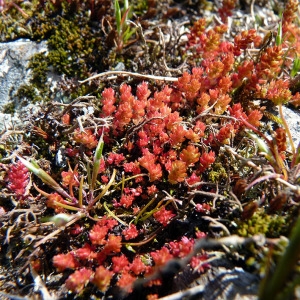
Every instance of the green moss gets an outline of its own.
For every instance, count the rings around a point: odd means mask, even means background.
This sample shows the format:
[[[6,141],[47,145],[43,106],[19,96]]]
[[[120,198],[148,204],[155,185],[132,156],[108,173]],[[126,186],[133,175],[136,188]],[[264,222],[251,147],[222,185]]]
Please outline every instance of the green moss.
[[[66,86],[65,89],[62,83],[59,87],[60,93],[65,91],[67,97],[75,98],[95,91],[97,87],[88,84],[77,89],[78,85],[77,80],[85,79],[91,75],[91,72],[100,72],[105,69],[102,63],[105,56],[102,51],[104,42],[103,33],[98,23],[92,23],[88,14],[88,9],[83,9],[88,5],[85,3],[81,3],[75,8],[66,1],[61,1],[60,5],[54,6],[48,1],[44,7],[38,6],[31,6],[38,9],[31,20],[31,33],[28,31],[26,36],[38,41],[47,40],[49,52],[36,54],[30,61],[28,68],[31,70],[32,78],[28,85],[23,85],[16,94],[23,101],[36,102],[41,100],[46,101],[55,99],[56,91],[50,91],[47,79],[50,70],[57,74],[66,76]],[[6,30],[6,38],[10,38],[10,33]],[[73,83],[70,84],[68,78],[72,78]],[[76,9],[80,10],[75,14]]]
[[[102,41],[100,32],[96,33],[92,27],[86,22],[89,20],[81,20],[81,22],[77,22],[76,20],[69,20],[61,18],[53,33],[48,39],[49,53],[47,57],[48,64],[54,67],[55,71],[60,74],[64,74],[70,77],[75,77],[79,79],[85,79],[89,73],[90,70],[102,70],[101,61],[101,57],[98,56],[101,53]]]
[[[286,233],[287,229],[286,219],[282,216],[276,215],[269,215],[264,212],[264,209],[261,208],[253,214],[253,216],[249,219],[244,221],[240,220],[236,221],[238,225],[237,234],[246,237],[252,236],[256,234],[264,234],[268,237],[273,238],[277,238]]]
[[[22,86],[18,93],[18,97],[23,101],[36,102],[42,99],[46,101],[55,100],[57,91],[50,90],[47,80],[49,71],[64,76],[64,80],[60,82],[59,91],[71,100],[79,96],[90,94],[94,95],[99,94],[99,87],[92,83],[80,86],[77,81],[85,79],[93,74],[102,72],[122,61],[129,70],[132,64],[132,57],[126,53],[126,60],[121,52],[116,55],[114,44],[114,35],[110,33],[107,37],[104,32],[109,30],[113,33],[113,19],[105,23],[106,29],[101,26],[101,18],[114,15],[112,3],[108,1],[101,5],[95,6],[92,12],[90,1],[73,1],[61,0],[54,3],[50,1],[41,2],[37,1],[23,8],[28,16],[22,16],[18,10],[11,8],[7,10],[4,18],[0,20],[0,29],[2,41],[20,38],[28,38],[38,41],[47,40],[49,53],[41,53],[34,56],[31,60],[28,67],[32,72],[32,78],[27,86]],[[147,1],[136,1],[131,3],[131,7],[142,15],[147,9]]]
[[[49,69],[49,65],[45,53],[38,53],[32,57],[29,63],[28,68],[31,69],[32,73],[32,78],[30,82],[35,85],[39,88],[43,88],[45,85],[47,81],[47,73]]]
[[[44,101],[48,100],[47,99],[46,96],[41,96],[42,93],[40,93],[37,87],[33,84],[31,85],[23,85],[19,88],[17,93],[16,95],[20,100],[20,102],[21,106],[25,106],[29,104],[30,103],[37,103],[43,100]]]
[[[211,170],[208,175],[210,181],[214,183],[219,183],[224,180],[226,180],[228,176],[226,171],[222,163],[214,163],[212,166],[212,170]]]
[[[142,17],[147,13],[148,7],[148,1],[144,0],[139,0],[135,1],[129,1],[130,7],[131,7],[131,11],[135,13],[134,14]]]
[[[36,10],[37,5],[40,1],[24,1],[24,3],[18,3],[19,7],[21,8],[24,13],[22,13],[12,5],[11,6],[8,0],[3,2],[7,2],[4,8],[4,12],[1,12],[0,25],[0,41],[5,42],[8,40],[13,40],[21,38],[29,38],[32,33],[31,27],[28,21],[33,15]]]
[[[10,103],[5,104],[2,109],[2,112],[6,114],[14,114],[15,110],[15,104],[12,102],[8,102]]]

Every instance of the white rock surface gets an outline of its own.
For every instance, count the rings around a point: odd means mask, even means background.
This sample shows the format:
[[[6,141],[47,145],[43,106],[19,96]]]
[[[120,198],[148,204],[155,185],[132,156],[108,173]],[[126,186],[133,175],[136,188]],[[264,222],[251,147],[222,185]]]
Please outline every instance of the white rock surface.
[[[16,93],[19,87],[24,84],[28,83],[31,73],[27,68],[30,59],[34,54],[47,51],[46,42],[36,43],[29,40],[22,39],[6,43],[0,43],[0,131],[5,127],[3,126],[9,127],[9,124],[11,121],[16,122],[18,121],[18,114],[12,116],[8,114],[4,114],[1,112],[4,106],[8,103],[14,100],[14,93]]]
[[[283,106],[283,113],[287,123],[290,129],[293,141],[296,147],[299,145],[300,141],[300,114],[299,110],[293,109]]]

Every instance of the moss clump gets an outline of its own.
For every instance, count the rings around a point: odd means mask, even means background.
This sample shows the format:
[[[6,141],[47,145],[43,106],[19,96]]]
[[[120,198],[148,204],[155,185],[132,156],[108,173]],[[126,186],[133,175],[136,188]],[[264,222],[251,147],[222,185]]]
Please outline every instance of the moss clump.
[[[2,109],[2,112],[5,114],[14,114],[15,110],[15,103],[11,102],[10,102],[6,104],[5,104]]]
[[[219,183],[226,180],[228,176],[226,171],[222,163],[214,163],[212,166],[212,170],[210,171],[208,175],[209,181],[215,183]]]
[[[238,225],[237,233],[241,236],[247,237],[252,236],[256,234],[264,234],[268,237],[273,238],[277,238],[286,233],[287,229],[286,219],[282,216],[276,215],[269,215],[265,213],[264,209],[258,209],[253,215],[250,219],[242,221],[241,219],[235,221]]]
[[[28,68],[32,70],[32,76],[31,83],[35,85],[39,88],[43,88],[45,85],[47,81],[47,72],[49,71],[49,67],[46,59],[44,58],[46,57],[44,53],[39,53],[35,55],[34,55],[30,61]]]
[[[37,103],[41,101],[47,101],[48,99],[48,97],[46,97],[46,93],[43,97],[41,96],[42,94],[34,84],[30,85],[22,85],[18,90],[16,96],[20,101],[20,105],[23,107],[29,104],[29,102],[33,103]]]
[[[66,91],[66,96],[73,98],[90,93],[98,89],[93,84],[84,88],[78,89],[78,81],[87,78],[93,73],[97,73],[101,72],[106,68],[103,64],[103,58],[107,56],[104,51],[104,46],[106,42],[104,32],[101,27],[101,19],[104,15],[113,12],[108,8],[112,8],[111,2],[107,2],[102,8],[97,6],[91,12],[89,0],[80,2],[62,0],[64,1],[57,1],[53,4],[50,0],[43,3],[33,1],[31,5],[27,7],[19,6],[26,14],[22,14],[16,9],[7,5],[4,18],[1,18],[0,23],[1,40],[6,41],[18,38],[27,38],[38,41],[47,40],[49,52],[41,53],[34,56],[30,61],[28,68],[32,73],[32,78],[28,84],[22,86],[17,93],[17,97],[23,102],[25,97],[26,101],[35,103],[42,100],[47,102],[56,98],[57,90]],[[50,71],[58,75],[62,75],[65,80],[60,81],[58,88],[50,89],[50,84],[47,80]]]
[[[93,33],[94,29],[82,19],[82,22],[76,22],[76,20],[69,20],[61,18],[53,33],[48,40],[48,44],[50,52],[47,56],[47,61],[49,65],[53,66],[58,73],[67,75],[69,77],[75,77],[79,79],[85,79],[90,71],[102,70],[103,66],[102,66],[100,54],[102,50],[102,39],[99,31],[98,34]],[[83,22],[86,24],[79,24]]]
[[[0,26],[0,42],[5,42],[8,40],[14,40],[22,38],[29,38],[32,34],[32,29],[29,21],[32,16],[36,10],[37,5],[39,1],[34,0],[32,1],[22,1],[25,3],[18,3],[18,6],[14,6],[11,2],[13,1],[4,1],[3,7],[3,11],[1,11]],[[17,2],[13,3],[17,5]]]

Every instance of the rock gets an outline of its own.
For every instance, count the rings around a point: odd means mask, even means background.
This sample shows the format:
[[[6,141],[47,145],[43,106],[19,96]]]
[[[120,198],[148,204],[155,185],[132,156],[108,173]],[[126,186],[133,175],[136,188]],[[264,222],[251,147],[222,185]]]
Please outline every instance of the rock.
[[[37,53],[46,52],[47,50],[46,42],[37,43],[29,40],[20,39],[20,40],[10,42],[6,43],[0,43],[0,112],[1,112],[4,106],[10,102],[15,101],[14,96],[20,86],[24,84],[28,83],[31,75],[31,70],[27,69],[30,58]],[[7,123],[12,120],[17,123],[18,119],[18,113],[16,113],[14,117],[13,115],[0,113],[0,129],[1,131]],[[19,103],[15,103],[17,108]]]
[[[283,106],[283,113],[290,130],[295,147],[297,148],[297,147],[300,143],[300,134],[299,136],[300,128],[300,114],[299,110],[289,108],[285,106]]]

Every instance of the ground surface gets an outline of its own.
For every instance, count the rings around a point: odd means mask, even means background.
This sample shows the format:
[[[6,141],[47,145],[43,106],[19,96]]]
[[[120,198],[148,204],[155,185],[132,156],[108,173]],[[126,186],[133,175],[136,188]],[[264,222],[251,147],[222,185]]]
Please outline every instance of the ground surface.
[[[299,10],[297,1],[280,2],[258,1],[133,1],[126,9],[126,2],[96,1],[6,1],[2,8],[1,37],[2,42],[23,38],[48,42],[48,52],[35,55],[28,67],[32,72],[32,79],[21,87],[4,109],[6,113],[36,105],[38,112],[21,115],[21,124],[8,126],[1,134],[0,256],[0,299],[258,299],[292,299],[296,297],[299,280],[297,249],[300,163],[299,150],[289,135],[289,127],[281,110],[283,104],[297,116],[299,103],[299,64],[295,63],[300,56]]]

